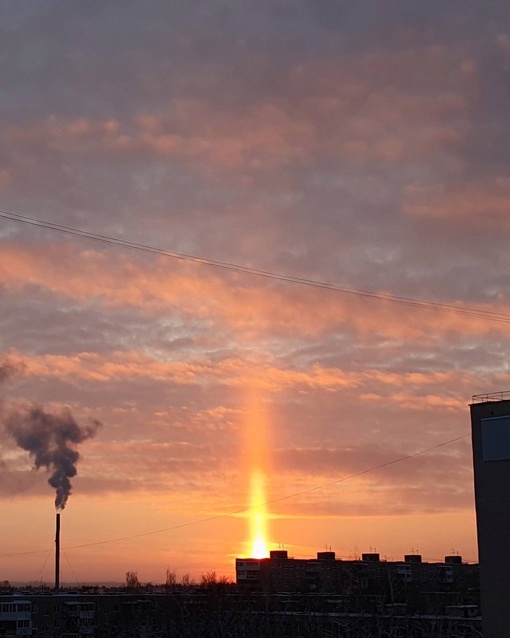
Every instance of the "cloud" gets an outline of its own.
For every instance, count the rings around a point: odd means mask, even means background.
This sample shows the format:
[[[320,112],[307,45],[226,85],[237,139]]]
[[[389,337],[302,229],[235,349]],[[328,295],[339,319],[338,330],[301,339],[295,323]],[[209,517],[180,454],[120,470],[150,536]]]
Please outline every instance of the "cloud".
[[[5,464],[0,464],[0,495],[5,498],[11,499],[19,497],[40,497],[48,493],[47,482],[39,477],[36,473],[25,470],[21,470],[10,467],[6,467]]]
[[[19,356],[16,360],[23,367],[26,377],[83,381],[101,383],[145,380],[150,382],[175,383],[181,385],[197,385],[202,383],[223,384],[236,388],[254,387],[264,391],[277,392],[292,388],[338,390],[356,390],[363,401],[369,402],[391,399],[393,404],[416,410],[432,407],[463,409],[464,405],[459,397],[429,394],[429,390],[454,387],[460,384],[472,384],[475,379],[473,375],[456,371],[415,372],[365,368],[361,370],[349,370],[316,364],[298,369],[276,365],[266,358],[258,356],[253,358],[228,358],[212,360],[197,356],[191,361],[164,361],[136,352],[108,352],[103,355],[88,353],[78,353],[71,356],[55,355],[50,354],[36,357]],[[229,412],[219,407],[209,412],[209,416],[223,416]]]
[[[406,454],[385,444],[339,448],[279,448],[273,452],[272,466],[278,469],[278,484],[269,481],[268,501],[276,501],[268,507],[276,516],[300,516],[304,517],[397,514],[430,511],[452,511],[469,507],[472,496],[471,462],[467,443],[460,442],[429,454],[393,464],[390,463]],[[243,475],[234,463],[235,453],[230,457],[216,446],[173,442],[154,442],[147,440],[118,441],[89,443],[79,476],[75,479],[76,494],[89,496],[120,493],[172,494],[179,500],[187,495],[203,501],[202,507],[213,506],[223,513],[247,503],[243,485]],[[20,461],[9,460],[3,464],[1,472],[4,479],[1,492],[3,496],[30,496],[42,494],[45,486],[32,471],[20,467]],[[349,477],[386,462],[391,464],[358,476]],[[226,489],[231,497],[225,500]],[[270,480],[274,469],[267,474]],[[417,450],[411,447],[409,454]]]
[[[19,360],[15,362],[8,358],[1,362],[0,363],[0,384],[4,383],[21,372],[22,372],[24,368],[23,364]]]
[[[24,161],[27,168],[34,165],[37,157],[50,154],[54,163],[61,156],[75,162],[90,156],[101,162],[118,161],[132,163],[170,159],[182,162],[210,177],[219,172],[242,170],[249,182],[249,175],[269,172],[294,163],[307,165],[319,156],[339,157],[355,163],[412,160],[443,150],[454,150],[469,132],[468,107],[469,94],[467,90],[473,81],[473,65],[459,54],[444,47],[432,47],[423,51],[411,50],[392,54],[354,56],[317,66],[301,65],[290,68],[286,80],[288,95],[262,100],[243,108],[221,108],[205,100],[173,98],[165,107],[166,115],[148,111],[126,118],[63,118],[52,114],[46,119],[10,125],[3,134],[4,153],[16,159],[19,173]],[[20,171],[20,179],[30,179],[30,172]]]
[[[376,444],[356,445],[339,448],[316,447],[312,448],[294,448],[280,449],[275,452],[275,463],[287,472],[307,476],[312,475],[325,477],[338,476],[339,485],[343,477],[361,473],[355,480],[372,482],[382,481],[394,484],[396,477],[400,481],[425,481],[429,478],[444,483],[465,478],[471,471],[471,462],[464,456],[470,450],[466,442],[458,442],[454,445],[394,463],[395,459],[401,459],[408,455],[404,452],[384,443]],[[408,454],[412,455],[416,450],[410,450]]]
[[[413,512],[453,510],[470,507],[472,496],[472,474],[469,444],[463,441],[421,456],[395,462],[406,455],[401,450],[393,449],[388,445],[358,445],[342,448],[294,448],[280,449],[275,452],[275,465],[281,469],[282,494],[294,491],[298,493],[296,498],[284,499],[278,509],[281,515],[297,515],[301,511],[306,516],[332,516],[409,514]]]
[[[410,216],[430,218],[455,224],[468,224],[473,227],[483,229],[488,227],[497,228],[501,231],[507,233],[509,220],[508,213],[510,202],[510,178],[500,176],[488,181],[475,181],[449,187],[440,186],[410,185],[404,190],[404,211]]]
[[[73,478],[73,494],[84,495],[118,494],[123,492],[158,494],[174,493],[178,495],[194,492],[205,495],[212,487],[219,492],[227,479],[230,483],[233,473],[232,462],[222,447],[220,455],[217,445],[182,442],[153,441],[147,439],[141,439],[88,442],[86,456],[80,462],[80,473]],[[27,466],[26,460],[19,455],[15,456],[11,450],[9,454],[5,454],[0,467],[1,484],[0,495],[6,497],[24,496],[29,497],[48,494],[47,481]],[[5,440],[4,450],[8,449],[12,442]],[[218,502],[228,506],[224,499],[219,498]]]
[[[438,315],[438,311],[405,307],[388,301],[364,299],[357,295],[316,291],[312,288],[292,285],[268,287],[267,282],[248,276],[224,277],[205,267],[192,265],[176,268],[172,262],[162,258],[150,264],[132,259],[126,255],[114,259],[91,249],[78,255],[71,245],[54,247],[30,248],[23,246],[1,248],[0,282],[13,292],[35,286],[77,301],[92,300],[105,308],[138,308],[157,315],[171,311],[173,317],[196,323],[213,322],[218,329],[232,328],[250,339],[264,334],[285,335],[291,326],[296,335],[309,336],[341,331],[354,334],[362,341],[382,338],[413,341],[417,339],[428,340],[458,332],[463,334],[482,335],[505,330],[505,324],[475,316],[477,310],[509,314],[505,297],[490,304],[473,303],[476,312],[463,313],[445,312]],[[58,263],[53,257],[58,253]],[[434,323],[434,333],[429,329]]]

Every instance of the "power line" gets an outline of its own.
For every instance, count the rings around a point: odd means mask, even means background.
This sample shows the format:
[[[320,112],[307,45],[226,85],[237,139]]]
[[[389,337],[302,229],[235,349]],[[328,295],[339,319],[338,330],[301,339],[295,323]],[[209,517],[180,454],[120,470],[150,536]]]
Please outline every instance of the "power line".
[[[191,521],[170,527],[117,538],[81,544],[64,548],[68,550],[77,549],[119,542],[163,533],[197,525],[233,516],[277,503],[310,493],[318,490],[327,488],[367,474],[371,472],[391,466],[400,462],[412,459],[437,449],[456,442],[468,437],[468,433],[443,442],[417,452],[403,456],[394,459],[332,481],[315,486],[261,503],[251,506],[244,507],[233,511],[212,516],[195,521]],[[0,554],[0,557],[19,556],[24,555],[37,554],[47,550],[36,550],[32,551]]]
[[[15,222],[46,229],[99,242],[195,263],[230,271],[290,283],[316,288],[329,290],[340,293],[413,306],[424,309],[453,313],[470,317],[505,323],[510,323],[510,314],[490,311],[472,307],[447,304],[415,298],[394,295],[387,293],[350,288],[323,281],[295,276],[244,266],[238,264],[210,259],[194,255],[172,251],[120,238],[92,232],[6,211],[0,210],[0,217]]]
[[[52,547],[51,546],[49,550],[47,550],[47,555],[41,568],[39,577],[35,580],[40,582],[41,584],[42,582],[44,571],[44,570],[48,561],[52,551]]]

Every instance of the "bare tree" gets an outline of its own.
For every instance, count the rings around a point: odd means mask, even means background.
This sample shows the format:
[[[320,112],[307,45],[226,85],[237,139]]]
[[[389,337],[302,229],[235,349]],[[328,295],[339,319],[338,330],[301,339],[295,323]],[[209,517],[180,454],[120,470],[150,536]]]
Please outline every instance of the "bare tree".
[[[140,583],[138,579],[138,576],[137,571],[127,571],[125,575],[126,581],[126,588],[132,590],[137,589],[140,587]]]
[[[190,575],[188,572],[181,577],[181,581],[180,582],[183,587],[191,587],[195,585],[195,581],[194,580]]]
[[[177,581],[176,570],[171,570],[168,566],[166,570],[165,586],[168,587],[173,587],[177,585]]]
[[[216,572],[213,570],[202,574],[200,579],[200,583],[199,583],[201,587],[210,587],[218,583]]]

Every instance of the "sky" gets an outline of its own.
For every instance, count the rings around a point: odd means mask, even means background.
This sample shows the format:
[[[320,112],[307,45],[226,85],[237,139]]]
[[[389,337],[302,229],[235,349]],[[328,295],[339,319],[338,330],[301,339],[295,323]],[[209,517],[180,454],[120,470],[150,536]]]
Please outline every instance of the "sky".
[[[250,555],[253,533],[262,534],[269,549],[285,548],[295,557],[308,557],[328,547],[345,559],[373,549],[389,560],[417,550],[428,560],[441,560],[453,551],[477,561],[469,414],[471,395],[510,389],[508,358],[510,201],[510,6],[504,2],[395,0],[391,2],[314,0],[104,1],[23,0],[0,3],[0,210],[159,249],[150,253],[0,217],[0,580],[52,582],[55,488],[48,484],[55,460],[30,454],[30,428],[35,422],[50,437],[54,425],[76,434],[59,451],[75,450],[71,492],[62,514],[63,582],[124,581],[125,571],[137,571],[140,581],[163,582],[167,567],[197,579],[206,570],[233,577],[235,557]],[[337,286],[333,290],[177,258],[161,251]],[[468,308],[462,313],[351,293],[347,289]]]

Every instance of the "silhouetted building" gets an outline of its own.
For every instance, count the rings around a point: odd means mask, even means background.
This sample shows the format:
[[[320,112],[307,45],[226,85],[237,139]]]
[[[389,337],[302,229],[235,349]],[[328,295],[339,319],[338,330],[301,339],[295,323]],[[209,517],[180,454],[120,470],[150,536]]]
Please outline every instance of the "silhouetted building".
[[[139,638],[146,635],[155,638],[202,638],[206,636],[242,636],[246,638],[259,638],[263,636],[313,638],[324,635],[333,638],[365,638],[369,636],[396,636],[410,638],[450,638],[455,635],[464,638],[479,638],[481,624],[476,605],[459,602],[438,605],[434,611],[423,614],[413,612],[406,603],[385,603],[379,595],[362,598],[327,594],[264,594],[246,591],[230,586],[212,585],[205,588],[178,588],[174,591],[153,591],[88,593],[70,592],[26,592],[0,596],[0,635],[39,638]]]
[[[417,594],[424,591],[445,593],[463,591],[477,602],[478,588],[478,565],[462,563],[462,556],[445,556],[445,563],[425,563],[419,554],[406,555],[403,561],[382,561],[379,554],[373,552],[362,554],[361,560],[337,560],[334,552],[317,552],[317,559],[297,559],[289,557],[286,550],[270,551],[270,557],[261,559],[251,558],[236,558],[236,581],[238,586],[246,590],[270,593],[287,592],[315,593],[366,594],[388,594],[392,603],[399,592],[407,601],[411,591]]]
[[[480,588],[484,638],[500,638],[509,635],[510,619],[510,606],[508,598],[510,590],[510,544],[509,540],[510,520],[510,392],[474,396],[471,411],[472,437],[475,493],[480,571]]]

